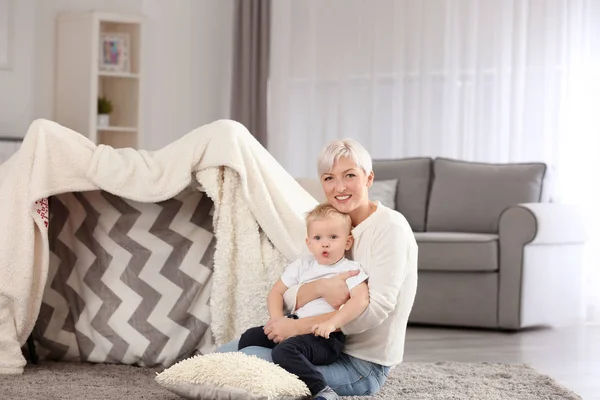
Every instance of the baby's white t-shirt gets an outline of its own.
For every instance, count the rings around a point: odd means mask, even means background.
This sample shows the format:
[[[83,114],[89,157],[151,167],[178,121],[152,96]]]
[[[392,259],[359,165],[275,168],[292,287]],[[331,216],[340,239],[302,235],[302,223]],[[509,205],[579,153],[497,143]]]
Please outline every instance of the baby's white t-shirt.
[[[308,283],[319,279],[332,277],[340,273],[358,269],[361,272],[357,275],[346,280],[349,290],[368,279],[367,275],[361,267],[359,263],[345,258],[332,265],[320,265],[315,258],[312,256],[297,259],[286,268],[281,277],[282,282],[289,288],[296,285],[301,284]],[[321,297],[308,303],[294,312],[300,318],[315,316],[325,314],[336,310]]]

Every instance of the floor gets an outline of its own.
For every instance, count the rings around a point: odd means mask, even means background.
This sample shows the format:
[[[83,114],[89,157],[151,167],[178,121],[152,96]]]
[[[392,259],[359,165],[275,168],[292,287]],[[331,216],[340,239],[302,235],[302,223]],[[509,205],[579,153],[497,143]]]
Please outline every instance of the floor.
[[[600,325],[583,325],[574,327],[534,329],[516,333],[495,332],[491,331],[416,327],[411,326],[408,330],[404,361],[421,361],[425,362],[442,361],[520,363],[528,364],[539,371],[550,376],[566,387],[578,394],[585,400],[600,400]]]

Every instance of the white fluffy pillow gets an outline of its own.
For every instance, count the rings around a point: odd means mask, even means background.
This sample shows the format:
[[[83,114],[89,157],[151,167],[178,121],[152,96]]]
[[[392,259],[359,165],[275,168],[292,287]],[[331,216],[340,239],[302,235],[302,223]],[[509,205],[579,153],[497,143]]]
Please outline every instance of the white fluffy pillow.
[[[299,378],[273,363],[238,352],[230,353],[216,353],[192,357],[175,364],[156,376],[155,381],[168,390],[187,399],[242,400],[287,400],[300,399],[310,395],[308,388]]]
[[[378,201],[385,206],[392,209],[396,209],[396,196],[398,180],[394,179],[395,180],[375,180],[369,190],[369,199],[374,201]]]

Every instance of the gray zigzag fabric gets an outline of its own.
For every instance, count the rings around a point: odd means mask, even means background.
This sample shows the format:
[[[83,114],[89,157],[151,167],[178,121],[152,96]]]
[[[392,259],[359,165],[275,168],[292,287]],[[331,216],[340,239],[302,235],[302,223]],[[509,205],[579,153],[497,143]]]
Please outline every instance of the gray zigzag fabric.
[[[45,359],[133,364],[143,366],[168,366],[195,353],[200,345],[205,346],[211,342],[209,299],[212,279],[215,242],[212,220],[212,201],[203,193],[190,189],[169,200],[159,203],[141,203],[124,199],[103,191],[62,194],[51,198],[49,234],[50,258],[48,279],[39,316],[34,333],[40,355]]]

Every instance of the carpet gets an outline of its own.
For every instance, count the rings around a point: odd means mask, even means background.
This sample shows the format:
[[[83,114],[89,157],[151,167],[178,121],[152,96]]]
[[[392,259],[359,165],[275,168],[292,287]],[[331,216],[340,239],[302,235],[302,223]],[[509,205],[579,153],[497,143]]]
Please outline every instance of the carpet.
[[[561,400],[582,399],[580,397],[557,384],[554,380],[537,372],[528,366],[518,365],[482,363],[477,364],[446,362],[438,363],[405,363],[393,370],[384,387],[377,395],[360,398],[366,400],[394,400],[399,399],[422,400],[468,399],[487,400],[526,400],[530,399]],[[181,398],[164,389],[154,382],[155,370],[137,367],[120,365],[48,362],[43,361],[38,366],[27,366],[23,375],[0,375],[0,398],[38,400],[63,399],[110,400],[114,399],[175,400]]]

